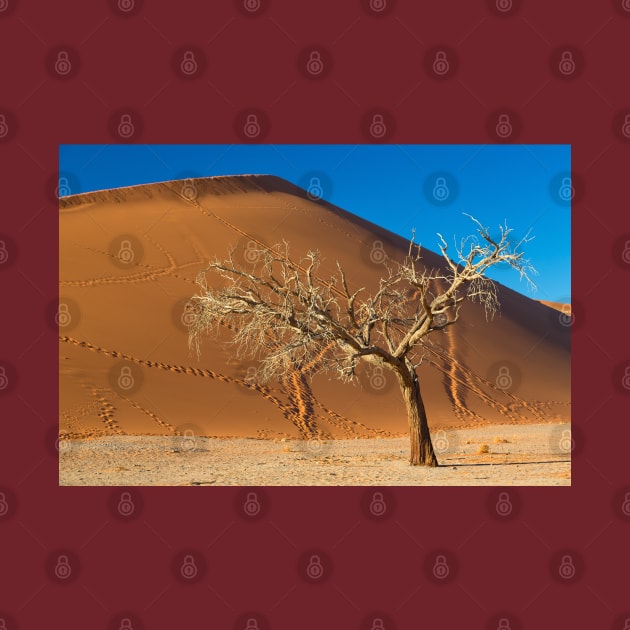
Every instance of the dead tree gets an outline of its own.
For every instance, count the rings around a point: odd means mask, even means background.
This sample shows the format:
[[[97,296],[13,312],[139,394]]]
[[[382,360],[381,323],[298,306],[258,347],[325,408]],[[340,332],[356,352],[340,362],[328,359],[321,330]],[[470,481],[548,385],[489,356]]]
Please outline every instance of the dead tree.
[[[501,226],[496,238],[473,217],[478,233],[465,238],[455,247],[456,259],[449,256],[447,242],[438,234],[443,261],[439,268],[428,269],[422,262],[420,246],[411,239],[407,254],[400,263],[389,258],[383,263],[383,274],[374,290],[354,288],[341,265],[337,261],[336,272],[326,279],[319,277],[321,258],[317,251],[309,251],[302,260],[292,261],[287,241],[270,248],[260,246],[251,265],[236,264],[233,249],[225,261],[214,260],[196,279],[202,291],[191,299],[196,314],[189,331],[189,345],[199,353],[202,336],[227,323],[233,332],[231,340],[240,355],[259,360],[258,378],[264,382],[308,365],[311,373],[326,371],[345,381],[354,381],[357,364],[362,360],[393,371],[398,381],[406,407],[410,434],[410,464],[437,466],[416,369],[422,361],[422,348],[429,336],[459,321],[461,305],[466,299],[481,302],[489,319],[498,308],[496,285],[484,274],[491,267],[500,263],[511,267],[531,284],[530,274],[535,272],[521,249],[530,237],[514,242],[509,227]],[[207,274],[210,270],[221,276],[216,287],[207,285]]]

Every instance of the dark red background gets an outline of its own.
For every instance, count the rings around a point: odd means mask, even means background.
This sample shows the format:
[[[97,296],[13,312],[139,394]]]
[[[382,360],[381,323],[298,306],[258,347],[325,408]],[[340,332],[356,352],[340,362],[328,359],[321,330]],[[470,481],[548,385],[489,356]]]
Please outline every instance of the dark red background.
[[[3,239],[9,259],[0,266],[2,346],[0,360],[10,384],[0,392],[0,484],[5,506],[0,511],[0,617],[8,628],[120,628],[123,617],[135,628],[246,628],[250,618],[260,630],[342,628],[393,628],[623,628],[630,603],[630,520],[621,509],[630,481],[628,469],[628,391],[621,383],[630,359],[625,328],[629,264],[621,256],[630,233],[627,190],[630,141],[621,131],[630,107],[630,1],[523,0],[499,1],[471,0],[441,2],[387,1],[379,14],[364,0],[269,0],[250,13],[241,2],[137,1],[129,13],[118,11],[116,0],[44,2],[0,1],[0,112],[7,126],[0,135]],[[370,518],[365,489],[266,489],[258,493],[264,509],[255,519],[242,514],[242,488],[133,489],[136,510],[131,518],[122,519],[116,509],[121,489],[59,488],[55,439],[57,420],[57,334],[45,321],[57,291],[57,208],[54,193],[59,143],[120,143],[116,128],[123,113],[134,123],[133,143],[243,143],[242,120],[255,111],[263,128],[256,140],[275,143],[370,143],[369,124],[374,112],[382,115],[388,131],[379,141],[402,143],[572,143],[576,193],[573,209],[573,299],[577,316],[573,332],[574,416],[573,487],[509,490],[516,509],[510,519],[496,517],[496,489],[388,488],[389,511],[381,518]],[[326,579],[316,584],[303,578],[305,558],[314,550],[322,556]],[[199,578],[184,584],[175,569],[186,553],[198,559]],[[446,554],[453,573],[442,583],[433,583],[430,568],[436,554]],[[73,579],[56,582],[53,569],[60,554],[68,556]],[[431,58],[437,49],[449,53],[449,72],[434,76]],[[558,559],[569,553],[577,574],[569,581],[558,579]],[[196,51],[196,75],[181,75],[178,54]],[[72,70],[62,78],[53,71],[59,50],[68,51]],[[509,114],[513,135],[499,140],[494,131],[500,114]],[[315,78],[303,67],[314,49],[325,66]],[[575,64],[570,77],[557,71],[564,50],[571,50]]]

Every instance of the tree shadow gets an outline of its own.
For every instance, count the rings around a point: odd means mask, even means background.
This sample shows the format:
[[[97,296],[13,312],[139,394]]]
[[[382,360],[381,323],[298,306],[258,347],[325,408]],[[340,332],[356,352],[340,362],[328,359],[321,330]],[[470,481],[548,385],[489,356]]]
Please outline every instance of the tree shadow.
[[[494,463],[492,462],[464,463],[443,463],[439,464],[439,467],[465,467],[488,466],[498,466],[521,465],[537,465],[544,464],[567,463],[571,463],[570,459],[566,460],[557,460],[535,461],[521,461],[499,462]]]

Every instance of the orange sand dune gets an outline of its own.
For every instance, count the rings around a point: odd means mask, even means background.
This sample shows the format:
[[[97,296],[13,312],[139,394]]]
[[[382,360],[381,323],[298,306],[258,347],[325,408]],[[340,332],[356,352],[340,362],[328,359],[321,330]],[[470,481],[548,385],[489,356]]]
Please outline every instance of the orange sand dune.
[[[297,372],[266,386],[252,385],[256,363],[239,360],[227,344],[229,330],[219,339],[206,339],[200,361],[188,350],[185,303],[197,290],[194,277],[214,256],[225,257],[230,245],[236,245],[235,259],[246,262],[253,245],[271,245],[286,239],[294,256],[301,257],[310,249],[319,249],[324,259],[319,276],[329,277],[339,259],[353,286],[374,286],[380,275],[381,251],[398,260],[407,252],[408,241],[328,203],[310,199],[305,191],[277,177],[252,175],[167,182],[70,196],[60,201],[60,433],[71,438],[111,434],[159,434],[262,437],[266,438],[388,436],[406,433],[406,414],[394,376],[362,365],[356,387],[318,375],[312,381]],[[432,429],[487,423],[557,421],[570,419],[570,334],[561,312],[500,286],[501,313],[488,323],[479,304],[466,303],[459,323],[432,337],[419,375]],[[440,265],[440,256],[423,249],[423,262],[431,267]],[[432,242],[433,234],[420,234],[422,242]]]

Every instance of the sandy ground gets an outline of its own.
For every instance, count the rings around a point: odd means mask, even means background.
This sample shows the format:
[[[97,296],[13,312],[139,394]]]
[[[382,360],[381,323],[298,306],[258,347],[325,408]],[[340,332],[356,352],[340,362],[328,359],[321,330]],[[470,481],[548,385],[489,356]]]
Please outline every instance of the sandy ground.
[[[289,486],[320,486],[351,485],[356,486],[471,485],[510,486],[571,485],[571,448],[570,424],[500,425],[436,432],[433,439],[440,464],[439,468],[411,467],[408,463],[408,437],[315,441],[153,436],[122,436],[60,441],[60,485],[110,485],[129,486],[142,485]]]

